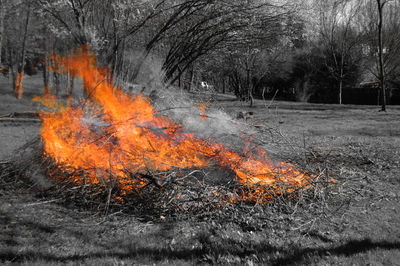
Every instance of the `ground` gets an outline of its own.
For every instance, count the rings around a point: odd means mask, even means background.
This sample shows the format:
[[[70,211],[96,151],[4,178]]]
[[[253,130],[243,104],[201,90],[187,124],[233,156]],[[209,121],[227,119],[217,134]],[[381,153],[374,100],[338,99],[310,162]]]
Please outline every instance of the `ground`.
[[[336,184],[331,188],[317,191],[314,200],[309,198],[307,204],[299,204],[289,201],[262,206],[248,203],[215,211],[209,215],[190,217],[168,216],[153,214],[149,216],[135,212],[117,211],[106,214],[90,209],[76,208],[73,202],[66,202],[54,195],[38,192],[34,183],[30,186],[22,185],[18,177],[11,181],[5,178],[5,173],[0,173],[0,260],[2,264],[35,265],[55,265],[64,264],[101,265],[152,264],[171,265],[204,264],[287,265],[400,265],[400,145],[400,106],[389,106],[387,112],[378,112],[378,106],[348,106],[283,102],[255,101],[255,107],[250,108],[228,96],[219,95],[213,105],[224,110],[234,118],[239,111],[254,111],[254,117],[240,123],[246,123],[252,129],[254,140],[276,158],[293,162],[303,169],[315,171],[336,179]],[[39,134],[40,123],[33,121],[0,121],[0,163],[5,164],[13,159],[14,150]],[[37,110],[31,103],[32,96],[42,93],[40,76],[24,79],[25,95],[21,101],[14,98],[8,80],[2,77],[0,81],[0,114]]]

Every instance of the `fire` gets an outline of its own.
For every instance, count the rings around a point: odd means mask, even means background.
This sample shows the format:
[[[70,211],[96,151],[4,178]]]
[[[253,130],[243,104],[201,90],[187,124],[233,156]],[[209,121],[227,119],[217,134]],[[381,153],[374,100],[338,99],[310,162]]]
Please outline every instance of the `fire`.
[[[308,184],[310,176],[302,173],[290,164],[282,163],[275,165],[265,158],[261,150],[253,155],[244,156],[210,139],[202,139],[183,131],[182,125],[173,122],[171,118],[158,113],[147,98],[140,95],[134,96],[125,93],[110,82],[110,73],[106,68],[98,67],[95,56],[86,47],[82,47],[67,57],[53,55],[52,59],[60,73],[73,73],[83,80],[87,99],[78,104],[73,105],[69,104],[61,105],[53,97],[35,98],[56,111],[41,114],[42,123],[41,132],[45,154],[54,159],[59,166],[66,170],[84,170],[86,174],[86,182],[116,182],[122,190],[128,192],[145,185],[146,181],[140,178],[141,175],[164,172],[178,168],[193,168],[200,169],[213,165],[235,171],[237,181],[248,187],[249,191],[240,196],[244,199],[265,202],[268,197],[262,195],[271,190],[278,192],[283,189],[291,192]],[[75,182],[80,182],[78,177]]]

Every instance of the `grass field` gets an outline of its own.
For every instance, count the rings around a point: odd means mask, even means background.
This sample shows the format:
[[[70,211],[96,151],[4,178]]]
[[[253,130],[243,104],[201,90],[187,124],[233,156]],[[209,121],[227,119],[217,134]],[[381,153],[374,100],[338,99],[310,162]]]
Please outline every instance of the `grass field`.
[[[271,102],[256,101],[253,108],[246,107],[229,96],[218,95],[213,106],[224,110],[234,118],[239,111],[254,111],[254,117],[240,123],[246,123],[255,141],[276,159],[294,162],[303,169],[311,171],[323,171],[337,181],[333,189],[325,190],[303,204],[288,202],[272,203],[266,206],[244,203],[200,216],[187,216],[139,213],[121,209],[106,215],[93,209],[77,208],[71,200],[67,201],[37,189],[34,182],[4,179],[4,173],[0,174],[0,263],[6,265],[155,265],[221,264],[229,265],[400,265],[400,106],[389,106],[387,112],[378,112],[378,106],[347,106],[285,102]],[[16,148],[20,147],[39,133],[40,122],[27,122],[0,121],[0,162],[5,163],[12,159]],[[41,77],[37,76],[24,79],[25,95],[21,101],[15,99],[7,79],[0,78],[0,114],[37,110],[31,103],[32,96],[42,93]]]

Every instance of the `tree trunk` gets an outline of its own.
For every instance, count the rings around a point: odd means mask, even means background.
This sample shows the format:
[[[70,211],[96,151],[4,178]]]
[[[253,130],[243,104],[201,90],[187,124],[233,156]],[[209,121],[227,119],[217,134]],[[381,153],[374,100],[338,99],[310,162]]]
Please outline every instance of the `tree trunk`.
[[[58,96],[60,92],[60,74],[59,74],[55,72],[53,72],[54,87],[55,91],[55,95]]]
[[[44,92],[44,96],[46,96],[50,95],[49,77],[47,67],[47,63],[48,59],[46,53],[43,60],[43,76]]]
[[[15,93],[16,89],[16,82],[15,82],[17,78],[16,77],[16,72],[14,71],[14,67],[10,66],[12,67],[9,67],[10,73],[10,75],[12,83],[13,92]]]
[[[341,105],[343,100],[342,91],[343,93],[343,88],[344,70],[344,60],[345,52],[344,54],[343,42],[342,44],[341,55],[340,68],[339,85],[339,104]]]
[[[382,106],[381,111],[386,111],[386,97],[385,78],[384,72],[383,51],[383,38],[382,34],[383,20],[383,8],[386,2],[382,2],[381,0],[376,0],[378,5],[379,20],[378,25],[378,52],[379,76],[380,88],[382,96]]]
[[[26,51],[26,42],[28,30],[29,21],[30,17],[30,3],[29,1],[27,14],[24,27],[24,33],[23,37],[22,46],[21,56],[18,68],[18,73],[16,73],[14,81],[15,85],[15,94],[17,99],[21,99],[23,95],[23,90],[22,83],[24,72],[25,57]]]
[[[190,69],[190,78],[188,88],[188,92],[190,92],[192,88],[194,79],[194,66],[192,65]]]
[[[70,83],[69,96],[72,96],[74,89],[75,77],[73,73],[70,73]]]
[[[341,106],[342,102],[342,98],[343,84],[343,79],[341,76],[339,83],[339,103]]]
[[[254,100],[253,96],[251,92],[251,90],[249,90],[249,107],[253,107],[253,104]]]
[[[0,0],[0,65],[3,61],[2,55],[3,39],[4,25],[5,9],[4,0]]]
[[[246,85],[248,92],[248,98],[250,95],[250,89],[251,91],[250,84],[250,70],[247,66],[246,73]]]

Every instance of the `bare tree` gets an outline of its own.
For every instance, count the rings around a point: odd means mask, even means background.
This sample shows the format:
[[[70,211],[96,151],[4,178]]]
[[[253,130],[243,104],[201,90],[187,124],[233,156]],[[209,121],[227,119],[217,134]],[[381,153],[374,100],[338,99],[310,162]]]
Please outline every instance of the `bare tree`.
[[[383,0],[379,1],[373,0],[365,0],[363,3],[363,8],[359,15],[359,28],[363,35],[363,52],[366,57],[363,65],[366,70],[375,77],[378,85],[378,105],[382,105],[382,110],[386,110],[387,104],[392,91],[390,85],[395,83],[400,69],[400,56],[399,58],[400,48],[400,18],[398,15],[400,11],[400,5],[399,1]]]
[[[343,98],[343,84],[346,76],[352,72],[351,66],[361,61],[361,54],[356,52],[360,50],[361,38],[361,34],[354,29],[354,21],[360,8],[360,2],[355,2],[351,0],[332,0],[319,3],[320,21],[320,34],[324,49],[328,52],[328,57],[326,57],[326,65],[331,75],[338,83],[339,92],[338,95],[338,100],[339,104],[342,104]]]
[[[379,14],[378,21],[378,60],[379,74],[379,78],[380,88],[382,96],[382,106],[381,111],[386,111],[386,96],[385,75],[384,70],[383,49],[383,36],[382,32],[383,26],[383,13],[384,7],[388,1],[389,0],[376,0],[376,1],[378,8],[378,16]]]
[[[2,8],[4,13],[3,22],[2,43],[3,49],[6,53],[4,54],[7,67],[10,72],[12,79],[12,85],[16,98],[21,99],[23,94],[22,82],[26,58],[27,48],[30,46],[28,38],[30,35],[28,27],[30,26],[32,11],[31,4],[31,0],[20,0],[7,3],[7,6],[2,6]],[[15,20],[16,16],[23,19]],[[5,11],[3,8],[7,8]]]
[[[182,72],[189,68],[194,61],[203,65],[202,76],[210,80],[219,83],[224,90],[227,84],[233,89],[238,99],[248,99],[252,104],[253,92],[257,84],[268,72],[265,67],[271,62],[262,61],[268,57],[264,56],[287,34],[287,18],[292,12],[292,7],[286,4],[274,5],[269,1],[218,1],[208,7],[207,12],[198,13],[199,19],[190,20],[181,26],[182,30],[173,41],[164,65],[167,74],[167,78],[172,77],[172,82],[178,79]]]
[[[165,0],[136,1],[124,0],[117,0],[113,1],[105,0],[66,0],[61,2],[49,0],[35,0],[37,6],[45,15],[48,21],[52,26],[53,31],[57,31],[56,35],[64,35],[69,37],[75,46],[90,45],[97,53],[101,62],[109,65],[113,73],[118,67],[117,65],[124,53],[120,50],[127,39],[135,35],[153,18],[168,11],[164,6]]]
[[[398,2],[389,0],[375,0],[375,6],[371,2],[365,6],[369,9],[367,14],[368,16],[367,25],[368,29],[365,29],[367,38],[369,41],[372,48],[373,54],[376,60],[375,69],[372,69],[372,72],[376,77],[379,83],[381,111],[386,111],[388,101],[387,100],[387,94],[388,78],[393,75],[400,66],[400,61],[398,55],[400,51],[400,46],[399,42],[400,34],[400,22],[398,14],[400,7]]]

